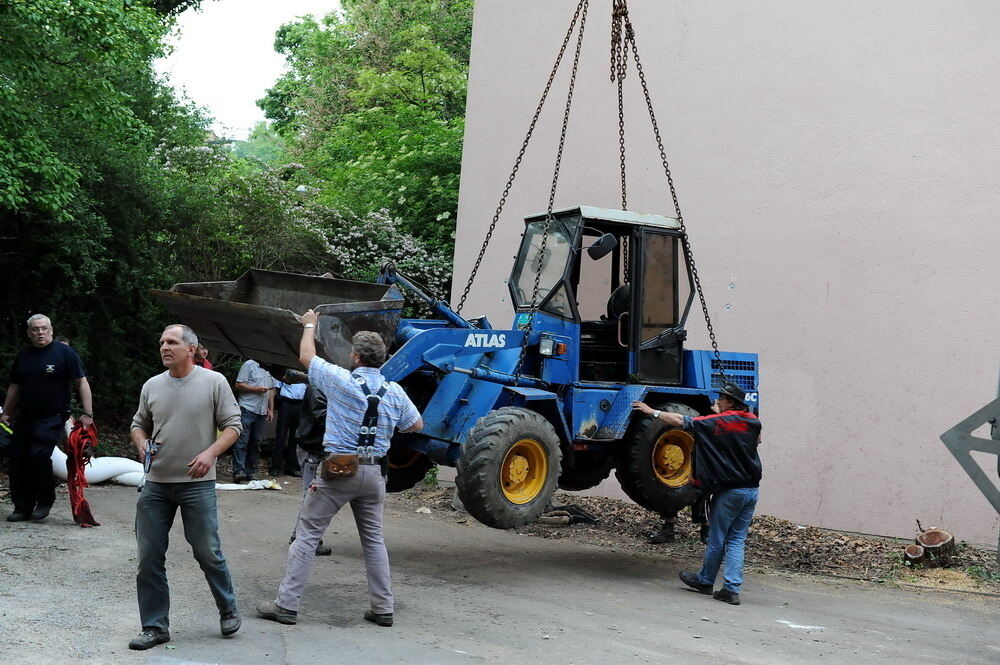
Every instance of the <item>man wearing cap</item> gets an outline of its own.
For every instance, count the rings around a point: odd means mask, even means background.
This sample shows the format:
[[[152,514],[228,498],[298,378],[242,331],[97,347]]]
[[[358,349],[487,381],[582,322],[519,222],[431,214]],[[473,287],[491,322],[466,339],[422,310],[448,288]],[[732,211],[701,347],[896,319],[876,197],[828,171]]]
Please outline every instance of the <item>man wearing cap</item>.
[[[757,449],[760,442],[761,422],[745,405],[745,392],[733,383],[727,382],[722,385],[711,415],[695,417],[658,411],[641,402],[633,402],[633,409],[692,433],[695,440],[695,477],[712,497],[710,504],[709,534],[701,570],[696,573],[680,571],[680,579],[693,589],[733,605],[740,605],[745,542],[758,498],[758,488],[763,471]],[[713,593],[716,576],[724,561],[723,586]]]

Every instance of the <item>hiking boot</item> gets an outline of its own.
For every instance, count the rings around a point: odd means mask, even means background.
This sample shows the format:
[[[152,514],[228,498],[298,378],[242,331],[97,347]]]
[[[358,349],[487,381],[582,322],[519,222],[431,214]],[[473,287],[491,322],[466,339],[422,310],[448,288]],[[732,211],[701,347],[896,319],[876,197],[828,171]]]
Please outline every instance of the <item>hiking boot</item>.
[[[328,556],[332,554],[332,547],[320,543],[316,548],[315,553],[316,556]]]
[[[145,650],[166,642],[170,640],[169,632],[155,629],[144,629],[134,638],[129,643],[129,648],[135,650]]]
[[[26,513],[16,510],[15,510],[6,517],[6,521],[11,522],[17,522],[26,521],[30,518]]]
[[[30,516],[31,521],[41,521],[48,517],[52,506],[37,506]]]
[[[721,588],[713,594],[713,598],[727,603],[733,605],[740,605],[740,598],[739,594],[728,590],[724,588]]]
[[[220,615],[220,631],[223,636],[229,636],[234,634],[241,628],[241,617],[237,609],[235,608]]]
[[[712,584],[705,584],[700,581],[697,574],[684,571],[679,572],[679,577],[683,583],[702,594],[712,594],[713,586]]]
[[[391,627],[393,624],[393,613],[382,613],[384,614],[376,613],[371,610],[367,610],[364,615],[364,620],[374,623],[379,626],[386,627]]]
[[[661,530],[653,534],[648,537],[648,542],[652,544],[660,544],[671,543],[676,540],[676,536],[673,523],[665,524]]]
[[[289,610],[281,607],[271,600],[267,602],[259,602],[256,607],[258,615],[264,619],[275,621],[282,624],[289,625],[293,625],[297,623],[297,611]]]

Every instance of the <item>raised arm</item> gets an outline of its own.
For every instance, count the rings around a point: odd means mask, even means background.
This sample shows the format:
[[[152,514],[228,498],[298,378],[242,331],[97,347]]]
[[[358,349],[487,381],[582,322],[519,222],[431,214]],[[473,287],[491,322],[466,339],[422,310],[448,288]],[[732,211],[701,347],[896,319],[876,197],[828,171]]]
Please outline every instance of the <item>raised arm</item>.
[[[303,367],[308,369],[312,360],[316,355],[315,338],[315,332],[318,316],[314,310],[310,309],[300,317],[301,322],[303,325],[303,334],[300,342],[299,355],[299,360]]]

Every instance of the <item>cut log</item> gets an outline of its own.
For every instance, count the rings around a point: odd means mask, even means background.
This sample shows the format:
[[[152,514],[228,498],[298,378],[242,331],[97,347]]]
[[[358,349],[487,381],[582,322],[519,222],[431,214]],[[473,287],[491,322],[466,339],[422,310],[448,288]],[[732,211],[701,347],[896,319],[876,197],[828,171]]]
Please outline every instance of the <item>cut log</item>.
[[[904,549],[904,558],[905,562],[911,565],[917,565],[923,562],[925,555],[925,550],[921,545],[915,544],[909,544]]]
[[[943,567],[950,565],[952,557],[957,551],[955,540],[952,534],[942,529],[934,528],[929,528],[920,533],[916,538],[916,543],[923,547],[925,555],[925,564]]]

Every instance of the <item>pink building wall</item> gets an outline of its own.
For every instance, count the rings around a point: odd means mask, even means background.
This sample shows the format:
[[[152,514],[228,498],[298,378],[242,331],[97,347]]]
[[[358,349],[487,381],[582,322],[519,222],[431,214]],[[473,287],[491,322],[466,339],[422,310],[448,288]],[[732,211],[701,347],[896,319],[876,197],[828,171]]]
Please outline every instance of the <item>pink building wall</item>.
[[[805,524],[908,538],[917,520],[952,530],[960,539],[996,545],[998,517],[937,438],[942,432],[997,395],[1000,270],[1000,90],[995,77],[1000,68],[1000,4],[985,2],[713,2],[632,0],[632,20],[721,348],[760,353],[765,434],[761,511]],[[462,291],[574,7],[574,0],[480,0],[476,6],[457,237],[454,301]],[[556,204],[620,208],[617,167],[617,116],[614,87],[608,80],[610,0],[593,0]],[[505,283],[526,215],[545,210],[570,62],[565,65],[548,103],[465,310],[506,327],[513,316]],[[631,210],[673,215],[633,69],[626,85]],[[690,319],[689,348],[708,348],[704,327],[696,310]],[[621,496],[612,478],[600,491]],[[995,460],[983,464],[995,478]]]

